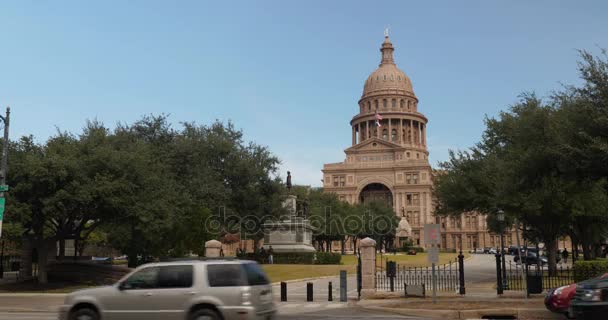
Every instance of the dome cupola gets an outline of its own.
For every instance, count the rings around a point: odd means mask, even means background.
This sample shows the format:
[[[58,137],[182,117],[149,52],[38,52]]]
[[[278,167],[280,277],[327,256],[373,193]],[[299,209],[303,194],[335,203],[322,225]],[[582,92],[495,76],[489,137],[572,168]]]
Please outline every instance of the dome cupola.
[[[381,48],[381,62],[378,68],[370,74],[365,83],[363,93],[361,99],[363,99],[379,95],[394,94],[410,96],[415,98],[411,82],[408,76],[396,66],[393,56],[394,48],[388,36],[388,33],[385,33],[385,38]]]

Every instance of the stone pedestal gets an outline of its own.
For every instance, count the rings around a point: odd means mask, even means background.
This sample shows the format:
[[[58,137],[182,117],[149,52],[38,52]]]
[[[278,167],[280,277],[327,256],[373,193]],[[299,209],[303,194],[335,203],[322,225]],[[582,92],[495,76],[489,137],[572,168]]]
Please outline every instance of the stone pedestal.
[[[288,216],[276,222],[268,222],[263,225],[264,231],[264,249],[267,250],[272,246],[273,251],[276,253],[299,252],[314,252],[316,251],[312,244],[313,229],[308,220],[298,215],[296,211],[297,205],[296,196],[290,194],[283,202],[283,206],[288,212]]]
[[[220,241],[214,240],[210,240],[205,243],[205,257],[220,257],[220,253],[222,245]]]
[[[359,246],[360,248],[362,271],[362,284],[361,297],[365,299],[374,295],[376,291],[376,241],[368,237],[362,240],[361,241]]]

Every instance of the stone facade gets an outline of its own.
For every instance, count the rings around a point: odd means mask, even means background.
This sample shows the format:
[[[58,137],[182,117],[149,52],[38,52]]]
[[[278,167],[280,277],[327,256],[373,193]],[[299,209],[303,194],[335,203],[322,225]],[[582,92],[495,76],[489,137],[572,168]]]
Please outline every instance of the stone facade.
[[[381,47],[381,61],[379,67],[367,78],[357,113],[350,122],[352,130],[352,145],[345,150],[346,158],[344,162],[325,164],[323,168],[323,185],[325,192],[336,193],[341,200],[354,204],[374,200],[386,201],[392,207],[397,215],[406,219],[412,231],[406,236],[404,227],[399,230],[400,240],[411,239],[415,245],[424,246],[423,225],[429,223],[438,223],[442,225],[442,241],[441,248],[457,248],[468,249],[493,246],[498,248],[499,244],[487,231],[486,218],[478,214],[464,214],[458,219],[437,217],[433,213],[432,177],[433,170],[429,163],[426,134],[428,120],[419,110],[419,101],[413,90],[412,84],[407,75],[396,66],[393,56],[394,48],[387,35]],[[515,233],[508,233],[505,239],[505,246],[515,244]]]

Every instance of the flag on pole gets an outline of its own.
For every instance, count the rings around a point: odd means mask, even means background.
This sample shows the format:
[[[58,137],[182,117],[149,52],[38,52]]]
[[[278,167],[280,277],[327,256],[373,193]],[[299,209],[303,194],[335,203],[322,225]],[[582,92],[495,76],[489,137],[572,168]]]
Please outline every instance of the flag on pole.
[[[376,112],[375,115],[375,120],[376,120],[375,122],[377,127],[381,127],[381,123],[379,122],[384,118],[381,115]]]

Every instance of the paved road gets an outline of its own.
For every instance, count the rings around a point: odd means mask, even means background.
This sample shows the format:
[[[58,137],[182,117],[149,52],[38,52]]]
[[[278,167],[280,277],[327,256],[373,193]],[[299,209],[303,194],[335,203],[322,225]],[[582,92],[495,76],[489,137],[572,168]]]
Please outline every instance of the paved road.
[[[421,318],[409,317],[379,312],[363,310],[358,308],[341,308],[337,309],[328,309],[307,313],[293,314],[285,315],[279,314],[278,320],[302,320],[325,319],[380,319],[384,320],[399,319],[423,319]],[[0,312],[0,320],[57,320],[57,317],[55,313],[10,313]]]

